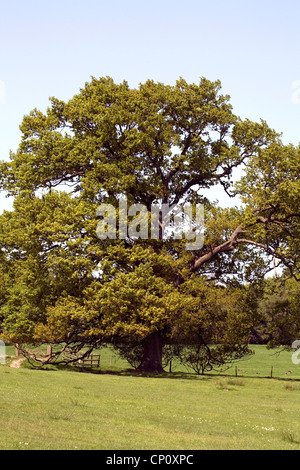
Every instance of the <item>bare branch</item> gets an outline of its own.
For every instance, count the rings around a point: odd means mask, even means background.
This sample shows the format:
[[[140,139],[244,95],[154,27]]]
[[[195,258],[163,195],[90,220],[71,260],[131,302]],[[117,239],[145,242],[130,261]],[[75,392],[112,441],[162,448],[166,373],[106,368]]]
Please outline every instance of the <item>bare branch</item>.
[[[243,233],[242,227],[240,224],[234,231],[231,236],[227,241],[216,247],[215,247],[206,253],[195,260],[191,268],[192,273],[193,272],[200,268],[202,265],[216,257],[219,254],[223,252],[230,252],[236,248],[238,241],[237,243],[237,238],[239,234]]]

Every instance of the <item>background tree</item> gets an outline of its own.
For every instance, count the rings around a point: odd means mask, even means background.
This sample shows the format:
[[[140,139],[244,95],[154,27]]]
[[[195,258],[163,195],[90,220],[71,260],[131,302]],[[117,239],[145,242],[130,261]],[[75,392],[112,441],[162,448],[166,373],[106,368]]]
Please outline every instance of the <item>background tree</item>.
[[[293,278],[288,278],[284,275],[276,278],[266,279],[264,283],[264,291],[259,304],[259,308],[262,317],[261,320],[255,329],[253,335],[257,342],[268,344],[269,347],[274,347],[281,346],[290,348],[293,342],[300,337],[300,319],[299,315],[300,287],[298,282]]]
[[[13,213],[5,212],[0,220],[2,249],[14,267],[14,282],[2,311],[5,332],[17,341],[54,341],[94,345],[117,338],[130,342],[134,337],[144,348],[139,370],[162,371],[162,346],[184,309],[180,308],[183,298],[194,304],[193,291],[183,293],[182,288],[188,289],[190,277],[195,275],[201,285],[205,280],[207,289],[216,288],[216,282],[232,284],[262,276],[274,256],[295,275],[299,266],[297,257],[299,226],[299,181],[299,149],[282,145],[277,134],[263,122],[243,121],[233,114],[228,96],[220,95],[220,82],[211,82],[203,78],[198,85],[179,79],[173,87],[149,81],[132,90],[126,82],[115,84],[111,78],[93,79],[67,103],[53,97],[45,115],[36,109],[23,119],[21,126],[22,138],[18,151],[1,165],[1,187],[16,198]],[[204,246],[198,250],[186,250],[186,240],[152,240],[132,239],[99,240],[96,234],[97,219],[96,212],[100,203],[110,203],[117,207],[121,196],[126,196],[129,203],[142,203],[149,211],[152,203],[204,203],[206,217]],[[239,191],[243,198],[244,208],[222,209],[203,196],[203,190],[212,189],[220,184],[228,195]],[[246,172],[238,186],[234,189],[232,178],[233,169],[245,165]],[[209,308],[220,309],[220,305],[211,300]]]
[[[279,265],[289,270],[290,275],[299,280],[300,224],[300,208],[299,204],[300,184],[299,178],[300,170],[300,146],[296,147],[290,145],[284,146],[278,139],[267,148],[258,152],[249,159],[246,172],[236,186],[242,200],[246,206],[244,214],[244,224],[247,228],[244,239],[240,238],[239,242],[255,245],[277,260]]]

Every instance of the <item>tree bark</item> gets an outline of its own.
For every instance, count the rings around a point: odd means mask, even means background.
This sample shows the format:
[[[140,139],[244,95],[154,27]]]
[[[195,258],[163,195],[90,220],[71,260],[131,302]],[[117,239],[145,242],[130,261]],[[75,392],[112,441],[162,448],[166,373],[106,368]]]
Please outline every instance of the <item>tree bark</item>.
[[[162,334],[158,331],[153,333],[146,338],[144,342],[144,351],[142,359],[140,364],[137,369],[137,371],[148,372],[163,373],[165,372],[162,366]]]

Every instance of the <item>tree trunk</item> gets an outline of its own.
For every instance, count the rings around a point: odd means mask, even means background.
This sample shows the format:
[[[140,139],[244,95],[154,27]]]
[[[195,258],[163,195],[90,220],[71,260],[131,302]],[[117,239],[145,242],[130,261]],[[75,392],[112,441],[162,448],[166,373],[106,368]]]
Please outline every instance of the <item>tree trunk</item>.
[[[160,332],[154,332],[145,339],[144,344],[144,351],[142,359],[140,364],[137,369],[137,371],[163,373],[165,372],[162,366],[162,336]]]

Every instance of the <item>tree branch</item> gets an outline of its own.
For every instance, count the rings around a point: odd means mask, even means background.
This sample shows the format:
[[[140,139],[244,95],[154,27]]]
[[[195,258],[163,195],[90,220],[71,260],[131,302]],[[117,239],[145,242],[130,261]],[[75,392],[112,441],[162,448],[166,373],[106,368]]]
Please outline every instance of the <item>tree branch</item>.
[[[240,224],[234,231],[229,239],[225,242],[212,249],[208,252],[196,259],[191,267],[191,271],[194,272],[202,266],[202,265],[216,257],[219,254],[223,252],[229,252],[233,250],[237,245],[237,238],[243,231],[242,227]]]

